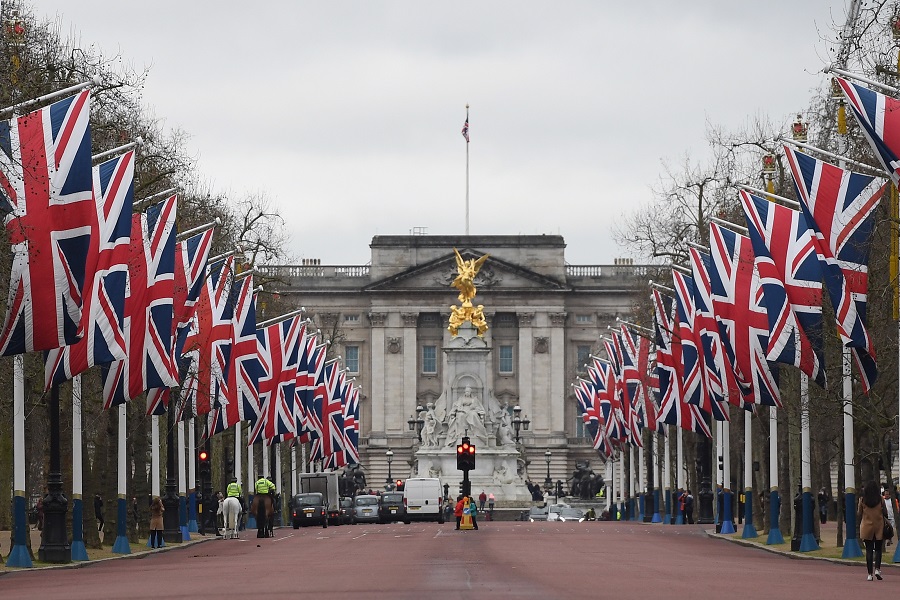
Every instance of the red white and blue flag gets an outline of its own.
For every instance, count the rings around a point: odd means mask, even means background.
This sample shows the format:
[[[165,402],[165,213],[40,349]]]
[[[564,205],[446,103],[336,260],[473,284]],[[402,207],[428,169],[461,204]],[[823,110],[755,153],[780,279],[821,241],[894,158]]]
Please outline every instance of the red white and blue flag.
[[[802,210],[813,230],[816,249],[823,263],[825,283],[834,309],[838,332],[845,346],[850,347],[860,373],[864,390],[868,393],[877,376],[874,345],[865,324],[866,318],[868,282],[868,262],[875,222],[875,211],[887,187],[883,180],[849,171],[819,160],[785,146],[786,156],[790,165]]]
[[[172,350],[172,364],[177,370],[180,366],[183,348],[195,313],[196,304],[203,286],[208,257],[212,244],[213,228],[176,243],[175,278],[173,297]],[[154,388],[147,392],[147,415],[160,415],[165,414],[170,395],[170,388]],[[185,405],[183,401],[180,408],[182,413]],[[184,415],[180,413],[179,420]]]
[[[358,448],[359,438],[359,389],[350,382],[347,382],[344,392],[344,413],[343,417],[344,429],[345,448],[348,464],[359,464],[360,460],[360,456]]]
[[[808,222],[803,213],[770,202],[741,190],[740,196],[755,256],[755,264],[759,274],[769,321],[769,345],[767,358],[772,361],[794,365],[821,386],[825,386],[822,328],[822,269]]]
[[[92,186],[91,141],[89,120],[90,104],[89,91],[85,91],[23,116],[0,123],[0,212],[5,213],[4,223],[13,252],[6,318],[0,336],[0,355],[7,356],[29,352],[50,350],[77,342],[83,333],[82,320],[83,292],[89,276],[87,272],[92,231],[96,211]]]
[[[262,416],[254,423],[250,437],[250,444],[264,440],[267,445],[276,442],[288,440],[296,436],[296,427],[293,406],[295,396],[298,344],[305,326],[298,315],[257,330],[258,353],[262,368],[262,374],[259,379],[259,395]]]
[[[258,362],[258,342],[256,334],[256,318],[254,284],[252,275],[247,275],[233,285],[230,300],[233,315],[232,322],[231,342],[226,395],[219,397],[220,406],[212,410],[208,430],[212,434],[220,433],[239,422],[257,415],[259,403],[258,382],[258,370],[254,367]]]
[[[134,152],[130,151],[93,168],[94,211],[92,216],[89,258],[85,283],[81,326],[85,335],[74,344],[50,350],[45,354],[45,390],[72,378],[94,366],[126,358],[127,348],[124,327],[125,297],[131,229],[131,209],[133,201]]]
[[[659,291],[654,289],[653,294],[655,318],[657,357],[657,373],[659,380],[661,399],[659,417],[662,422],[711,437],[710,429],[704,414],[698,406],[682,401],[683,371],[682,349],[677,322],[675,301],[669,309],[665,298]],[[669,316],[670,309],[673,314]]]
[[[709,271],[713,306],[719,326],[723,348],[737,378],[737,382],[745,401],[760,405],[781,407],[778,364],[767,360],[769,332],[769,324],[766,307],[763,301],[761,283],[755,267],[755,257],[750,239],[713,223],[710,227],[711,267]]]
[[[221,406],[221,399],[226,398],[230,362],[233,308],[230,298],[234,277],[234,258],[230,256],[223,261],[212,265],[208,276],[198,299],[190,331],[184,343],[183,356],[188,366],[182,389],[186,406],[191,406],[193,416],[201,416],[207,414],[214,408]]]
[[[342,393],[346,377],[345,372],[340,368],[337,362],[326,366],[326,373],[331,367],[331,373],[327,375],[328,394],[325,398],[323,420],[325,426],[324,447],[324,468],[338,468],[346,465],[345,443],[343,418],[344,410]]]
[[[461,132],[467,143],[469,143],[470,140],[469,135],[469,127],[468,114],[467,114],[465,122]]]
[[[896,185],[900,186],[900,135],[900,100],[889,97],[863,86],[838,77],[836,78],[848,101],[855,117],[880,163]]]
[[[130,255],[128,265],[128,286],[125,301],[125,336],[128,341],[127,358],[105,365],[101,371],[104,390],[104,409],[136,398],[146,390],[178,385],[171,357],[175,252],[175,226],[177,202],[174,196],[140,213],[132,216]]]

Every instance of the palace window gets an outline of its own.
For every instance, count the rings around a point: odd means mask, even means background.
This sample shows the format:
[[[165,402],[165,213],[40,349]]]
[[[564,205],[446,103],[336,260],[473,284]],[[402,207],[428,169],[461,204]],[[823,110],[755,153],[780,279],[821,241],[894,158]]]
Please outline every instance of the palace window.
[[[360,321],[360,314],[345,314],[344,317],[344,322],[347,324],[358,324]]]
[[[592,314],[576,314],[576,324],[582,324],[584,325],[593,323]]]
[[[422,373],[427,374],[437,374],[437,354],[435,345],[422,345]]]
[[[582,367],[589,362],[591,351],[591,345],[578,345],[576,348],[576,371],[581,371]]]
[[[514,362],[513,345],[500,345],[498,349],[499,363],[499,373],[504,374],[512,374],[514,371]]]
[[[347,345],[344,349],[344,360],[346,367],[350,373],[359,373],[359,346],[355,345]]]

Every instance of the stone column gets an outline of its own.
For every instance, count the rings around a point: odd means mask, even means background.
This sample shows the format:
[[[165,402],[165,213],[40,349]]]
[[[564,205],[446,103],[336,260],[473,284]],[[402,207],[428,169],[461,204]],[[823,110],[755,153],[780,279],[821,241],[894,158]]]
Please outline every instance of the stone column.
[[[378,432],[385,433],[384,393],[385,347],[385,332],[384,327],[387,313],[372,312],[368,314],[371,325],[371,401],[372,433]]]
[[[403,326],[402,345],[401,351],[403,355],[403,395],[404,409],[411,415],[415,415],[415,408],[417,404],[417,367],[418,363],[417,332],[418,313],[413,312],[409,313],[400,313]],[[406,411],[403,416],[404,423],[408,417]]]
[[[552,432],[565,432],[564,404],[567,393],[565,377],[565,328],[567,313],[561,312],[559,313],[550,313],[551,333],[550,347],[551,359],[551,371],[550,375],[551,381],[549,402],[550,420],[549,427]]]
[[[533,390],[533,330],[534,312],[530,313],[517,313],[519,332],[518,361],[518,387],[519,399],[518,403],[522,410],[523,417],[528,414],[528,418],[533,420],[535,413],[533,402],[534,395]]]

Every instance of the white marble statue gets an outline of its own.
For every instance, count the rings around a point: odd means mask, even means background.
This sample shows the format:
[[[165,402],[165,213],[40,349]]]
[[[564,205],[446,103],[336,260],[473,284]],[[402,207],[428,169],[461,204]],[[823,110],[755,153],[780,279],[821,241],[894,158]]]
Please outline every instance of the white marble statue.
[[[439,446],[439,438],[442,428],[441,424],[436,416],[433,403],[428,403],[427,408],[423,417],[424,423],[421,435],[422,441],[422,447],[430,448]]]
[[[446,442],[447,447],[456,445],[463,436],[468,435],[475,445],[487,446],[488,437],[484,422],[485,410],[480,400],[473,395],[471,386],[466,386],[464,394],[457,399],[448,414],[448,430]]]
[[[515,447],[515,442],[512,430],[511,416],[504,405],[504,410],[501,412],[496,437],[498,447]]]
[[[495,483],[502,485],[512,484],[516,482],[516,478],[507,468],[504,464],[500,464],[493,470],[493,479]]]

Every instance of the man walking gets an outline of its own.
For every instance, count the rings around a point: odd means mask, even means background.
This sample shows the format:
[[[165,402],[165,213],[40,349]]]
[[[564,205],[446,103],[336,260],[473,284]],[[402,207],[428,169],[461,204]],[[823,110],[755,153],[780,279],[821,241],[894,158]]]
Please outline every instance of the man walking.
[[[693,507],[694,499],[689,489],[687,489],[685,495],[685,501],[684,506],[685,514],[685,518],[688,524],[694,524],[693,513]]]

